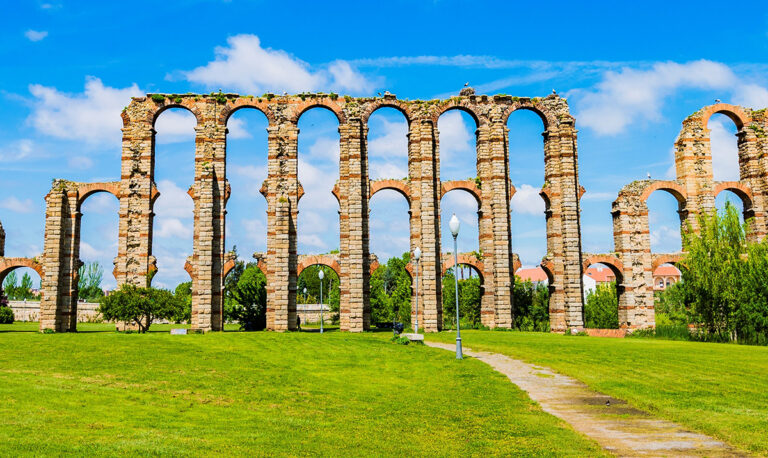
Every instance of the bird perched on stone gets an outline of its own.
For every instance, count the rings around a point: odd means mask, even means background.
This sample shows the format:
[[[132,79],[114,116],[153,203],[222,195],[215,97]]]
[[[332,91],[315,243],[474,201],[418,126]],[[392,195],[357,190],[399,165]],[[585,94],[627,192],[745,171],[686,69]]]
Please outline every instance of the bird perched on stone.
[[[648,171],[647,173],[647,177],[650,181],[651,177],[651,175]]]
[[[719,99],[715,99],[715,103],[721,103],[721,100]]]
[[[611,403],[610,400],[606,400],[605,405],[606,407],[610,407]]]
[[[464,87],[468,87],[469,86],[469,82],[466,82],[464,85]]]
[[[557,95],[557,93],[555,89],[553,88],[552,90],[552,94]]]

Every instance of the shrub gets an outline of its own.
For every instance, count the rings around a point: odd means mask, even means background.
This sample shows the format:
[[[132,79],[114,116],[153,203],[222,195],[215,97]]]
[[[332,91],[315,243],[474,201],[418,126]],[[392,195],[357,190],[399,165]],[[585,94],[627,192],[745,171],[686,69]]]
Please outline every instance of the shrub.
[[[170,291],[148,287],[138,287],[134,285],[125,284],[118,290],[100,300],[99,313],[107,320],[123,321],[136,323],[139,328],[139,332],[143,333],[147,331],[155,319],[166,319],[171,320],[179,314],[184,305]]]
[[[584,310],[585,318],[585,324],[587,328],[606,329],[619,329],[618,314],[618,307],[616,285],[614,281],[608,284],[598,284],[594,291],[590,291],[587,297]]]
[[[4,307],[0,307],[0,324],[12,324],[14,321],[14,314],[11,308],[6,306],[2,306]]]
[[[166,98],[164,95],[160,94],[152,94],[151,97],[152,100],[157,103],[162,103],[164,102]]]

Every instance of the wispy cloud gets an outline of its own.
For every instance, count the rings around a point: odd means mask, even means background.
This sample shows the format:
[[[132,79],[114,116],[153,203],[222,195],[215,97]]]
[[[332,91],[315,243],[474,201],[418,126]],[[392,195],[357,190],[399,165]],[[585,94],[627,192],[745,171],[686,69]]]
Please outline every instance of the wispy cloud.
[[[30,29],[24,33],[24,34],[27,39],[33,42],[37,42],[41,41],[47,37],[49,32],[45,31],[37,31]]]

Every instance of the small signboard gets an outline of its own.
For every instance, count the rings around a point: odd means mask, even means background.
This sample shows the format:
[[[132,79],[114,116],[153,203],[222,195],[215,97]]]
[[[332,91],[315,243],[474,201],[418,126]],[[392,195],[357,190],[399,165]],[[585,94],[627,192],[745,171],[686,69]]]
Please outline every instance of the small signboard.
[[[171,329],[170,333],[172,334],[170,335],[186,335],[188,330],[186,329]]]

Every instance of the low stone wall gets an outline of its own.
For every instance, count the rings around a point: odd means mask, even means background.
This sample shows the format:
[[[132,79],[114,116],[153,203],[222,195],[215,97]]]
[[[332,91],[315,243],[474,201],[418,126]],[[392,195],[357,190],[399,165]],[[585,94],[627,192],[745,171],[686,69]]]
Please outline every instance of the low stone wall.
[[[9,307],[13,310],[15,321],[30,321],[32,322],[39,321],[40,309],[40,301],[9,301]],[[97,303],[79,302],[77,306],[78,308],[78,322],[90,322],[98,320],[99,314],[97,311],[99,304]]]
[[[321,304],[297,304],[297,316],[301,319],[301,323],[320,323],[321,308]],[[332,314],[327,304],[322,304],[323,316],[323,323],[330,323],[331,321]]]
[[[590,336],[597,337],[601,337],[622,338],[627,335],[627,329],[585,329],[584,331]]]

